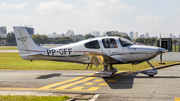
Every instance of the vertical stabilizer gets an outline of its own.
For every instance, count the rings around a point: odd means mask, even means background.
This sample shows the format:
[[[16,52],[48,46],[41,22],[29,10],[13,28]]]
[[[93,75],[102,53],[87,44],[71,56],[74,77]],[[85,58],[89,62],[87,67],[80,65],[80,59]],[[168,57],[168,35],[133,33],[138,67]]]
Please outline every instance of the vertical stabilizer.
[[[46,48],[38,46],[33,40],[29,34],[25,27],[17,26],[18,27],[13,27],[16,39],[17,45],[18,51],[19,49],[19,53],[21,57],[21,58],[26,59],[28,59],[28,54],[36,54],[41,53],[47,50],[46,49]]]

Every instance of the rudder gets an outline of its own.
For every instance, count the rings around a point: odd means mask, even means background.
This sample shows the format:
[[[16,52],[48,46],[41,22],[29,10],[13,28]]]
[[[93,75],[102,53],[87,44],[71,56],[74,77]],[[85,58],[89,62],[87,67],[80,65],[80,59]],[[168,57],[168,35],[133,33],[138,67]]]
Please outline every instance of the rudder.
[[[28,59],[28,56],[21,56],[24,54],[28,54],[41,53],[39,52],[47,50],[43,47],[38,46],[33,40],[29,34],[25,27],[18,26],[14,26],[16,27],[13,27],[15,36],[16,37],[17,47],[19,51],[19,53],[21,57],[21,58],[26,59]]]

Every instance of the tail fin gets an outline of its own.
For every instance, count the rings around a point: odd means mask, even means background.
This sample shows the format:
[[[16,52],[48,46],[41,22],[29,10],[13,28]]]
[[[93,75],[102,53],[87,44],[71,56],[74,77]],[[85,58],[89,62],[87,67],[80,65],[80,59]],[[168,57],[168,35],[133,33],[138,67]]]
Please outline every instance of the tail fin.
[[[29,59],[28,55],[29,56],[32,55],[43,54],[41,53],[46,52],[46,48],[42,47],[41,47],[36,44],[35,43],[29,34],[25,27],[17,26],[15,27],[13,27],[16,39],[17,45],[18,51],[19,49],[19,53],[21,57],[21,58],[25,59]]]

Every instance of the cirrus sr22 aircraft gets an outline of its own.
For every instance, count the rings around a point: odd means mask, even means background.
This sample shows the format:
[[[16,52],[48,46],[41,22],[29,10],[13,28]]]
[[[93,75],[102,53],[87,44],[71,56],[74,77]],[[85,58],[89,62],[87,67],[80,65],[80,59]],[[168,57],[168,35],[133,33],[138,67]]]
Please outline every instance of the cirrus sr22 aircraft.
[[[44,60],[57,61],[68,62],[77,63],[88,64],[87,69],[91,63],[91,65],[92,66],[93,63],[97,68],[100,64],[104,66],[104,70],[95,73],[96,76],[105,77],[111,76],[113,74],[117,72],[117,68],[113,68],[113,64],[125,64],[129,63],[136,64],[146,61],[153,69],[144,71],[141,73],[148,75],[152,77],[158,73],[156,69],[149,61],[151,59],[155,57],[160,54],[167,52],[169,50],[167,50],[163,48],[148,46],[144,46],[136,45],[132,42],[124,38],[120,37],[106,37],[94,38],[85,40],[67,45],[61,46],[62,47],[49,48],[41,47],[35,44],[31,37],[27,31],[26,28],[20,26],[16,26],[12,28],[14,28],[15,38],[16,36],[17,45],[21,58],[25,60]]]

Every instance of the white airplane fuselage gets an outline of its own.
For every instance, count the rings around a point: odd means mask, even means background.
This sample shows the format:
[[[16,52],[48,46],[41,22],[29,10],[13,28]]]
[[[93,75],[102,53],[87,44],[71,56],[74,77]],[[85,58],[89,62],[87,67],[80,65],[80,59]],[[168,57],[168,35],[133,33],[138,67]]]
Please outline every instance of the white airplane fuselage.
[[[119,58],[119,59],[123,60],[123,62],[119,62],[119,64],[126,63],[142,62],[143,61],[149,60],[157,56],[158,55],[159,47],[145,46],[135,45],[131,45],[123,48],[118,40],[119,37],[102,37],[100,38],[90,39],[83,41],[59,47],[51,48],[43,48],[45,49],[40,51],[36,50],[27,50],[30,52],[38,52],[42,53],[42,56],[32,56],[22,57],[23,59],[30,60],[44,60],[61,61],[79,63],[87,63],[83,61],[89,61],[87,57],[83,54],[86,53],[96,53],[105,54],[115,58]],[[104,48],[101,40],[104,38],[112,38],[116,40],[118,47],[116,48]],[[84,45],[84,44],[97,39],[100,45],[100,49],[87,49]]]
[[[31,37],[27,31],[24,27],[14,27],[14,30],[19,52],[20,55],[22,59],[29,60],[43,60],[58,61],[69,62],[87,64],[94,64],[97,68],[100,64],[104,66],[104,70],[107,71],[108,65],[111,70],[113,69],[112,64],[119,64],[130,63],[137,64],[146,61],[150,64],[149,61],[151,59],[162,53],[167,52],[167,50],[163,48],[148,46],[134,45],[134,43],[124,38],[120,37],[107,37],[93,38],[70,44],[59,47],[49,48],[41,47],[35,44]],[[158,73],[153,73],[156,74]]]

